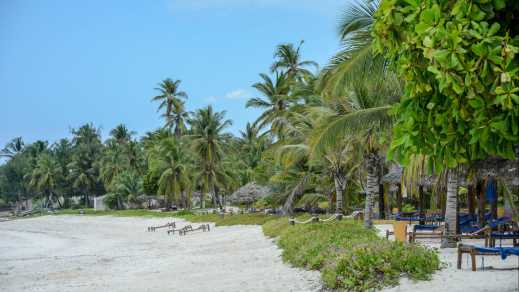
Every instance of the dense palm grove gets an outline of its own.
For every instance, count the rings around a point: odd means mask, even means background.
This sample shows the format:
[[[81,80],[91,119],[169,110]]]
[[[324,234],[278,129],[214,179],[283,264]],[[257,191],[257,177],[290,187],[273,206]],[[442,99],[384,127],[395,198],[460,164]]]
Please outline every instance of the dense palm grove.
[[[327,207],[330,212],[344,214],[356,208],[364,208],[365,224],[370,227],[376,201],[379,206],[379,215],[384,216],[383,204],[396,205],[382,186],[382,178],[393,164],[386,155],[387,151],[403,164],[406,184],[418,183],[427,170],[441,178],[447,177],[446,169],[473,162],[459,149],[460,142],[436,141],[418,142],[415,137],[428,126],[409,124],[427,115],[407,117],[411,98],[426,96],[431,89],[426,86],[419,92],[411,91],[419,84],[405,70],[411,67],[385,46],[388,38],[397,36],[382,21],[400,23],[398,8],[408,12],[421,1],[385,1],[383,10],[378,9],[380,1],[357,1],[345,10],[339,28],[341,50],[322,68],[302,56],[303,44],[282,44],[275,48],[273,63],[253,86],[258,96],[247,101],[246,107],[262,109],[262,114],[236,137],[225,131],[231,123],[224,112],[215,111],[211,106],[190,111],[186,107],[187,93],[181,90],[181,81],[167,79],[158,84],[157,95],[152,98],[164,120],[164,127],[147,133],[139,138],[123,124],[115,127],[106,141],[102,141],[100,130],[90,123],[71,131],[72,139],[63,139],[51,145],[42,140],[25,146],[21,138],[14,138],[1,153],[8,160],[0,169],[0,192],[4,204],[31,197],[70,206],[67,201],[56,200],[60,197],[83,196],[83,204],[89,203],[89,197],[107,195],[105,201],[113,208],[127,208],[152,196],[162,197],[167,206],[175,205],[182,208],[204,207],[222,207],[227,197],[239,187],[253,181],[270,187],[273,193],[257,202],[258,206],[278,207],[285,214],[291,214],[296,206]],[[506,139],[506,149],[478,148],[478,160],[493,155],[513,159],[513,145],[518,145],[517,115],[510,114],[507,123],[492,133]],[[508,36],[507,57],[510,74],[500,75],[503,82],[517,82],[515,48],[510,44],[517,43],[517,36]],[[442,97],[462,93],[442,92],[452,81],[438,87],[429,102],[418,101],[420,108],[432,110]],[[452,186],[447,197],[444,191],[429,195],[432,207],[443,209],[452,201]],[[436,126],[443,122],[447,130],[455,127],[469,133],[470,120],[463,124],[449,120],[458,116],[454,112],[451,117],[436,118]],[[519,103],[511,85],[500,90],[510,96],[506,109],[516,113]],[[420,9],[434,13],[441,8],[433,1],[425,1]],[[418,187],[410,187],[407,202],[416,202]],[[426,134],[441,138],[443,129]],[[447,70],[461,70],[454,60]],[[198,205],[192,206],[194,194],[199,194]],[[429,67],[430,74],[441,75],[437,69]],[[447,144],[458,152],[450,156]],[[499,112],[497,104],[491,104],[493,112]]]

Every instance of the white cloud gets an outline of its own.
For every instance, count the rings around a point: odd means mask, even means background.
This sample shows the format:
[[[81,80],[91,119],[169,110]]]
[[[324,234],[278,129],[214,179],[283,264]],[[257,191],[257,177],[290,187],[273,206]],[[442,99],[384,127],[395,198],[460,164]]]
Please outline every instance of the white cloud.
[[[236,89],[238,90],[234,90],[226,94],[225,97],[227,99],[242,99],[249,98],[250,96],[250,95],[246,90],[240,89]]]
[[[247,99],[251,97],[250,93],[246,90],[242,89],[237,89],[229,92],[222,96],[210,96],[204,99],[208,102],[210,103],[214,103],[218,101],[219,100],[225,100],[223,99],[232,100]]]

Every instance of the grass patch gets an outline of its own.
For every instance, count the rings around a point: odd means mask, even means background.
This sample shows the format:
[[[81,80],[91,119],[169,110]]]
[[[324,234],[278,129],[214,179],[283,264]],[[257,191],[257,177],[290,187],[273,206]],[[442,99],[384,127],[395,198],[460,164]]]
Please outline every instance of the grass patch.
[[[129,210],[116,210],[96,211],[91,208],[87,209],[83,209],[85,215],[102,216],[130,217],[174,217],[178,212],[173,211],[169,212],[162,212],[146,210],[141,209]],[[80,215],[80,211],[76,209],[63,209],[55,212],[54,215]]]
[[[267,215],[260,213],[253,213],[249,214],[236,214],[232,215],[226,214],[222,219],[219,214],[196,215],[192,215],[178,216],[192,222],[214,222],[216,226],[221,226],[244,225],[262,225],[267,222],[280,218],[272,215]]]
[[[365,230],[362,225],[349,220],[325,223],[290,226],[285,218],[270,221],[263,225],[264,232],[267,236],[278,237],[278,244],[283,250],[283,259],[295,266],[315,270],[320,270],[322,279],[327,287],[343,289],[351,291],[365,291],[398,284],[399,278],[403,275],[419,280],[427,280],[435,270],[439,269],[440,263],[439,258],[435,250],[416,245],[405,244],[380,238],[374,230]]]
[[[93,209],[84,209],[84,215],[105,216],[128,217],[157,217],[161,218],[168,217],[172,217],[181,218],[195,223],[204,222],[214,222],[218,226],[245,225],[262,225],[265,223],[278,217],[270,215],[266,215],[261,213],[247,214],[236,214],[232,215],[226,214],[223,219],[217,214],[203,214],[198,215],[188,211],[178,211],[162,212],[138,209],[134,210],[118,210],[96,211]],[[55,211],[54,215],[78,215],[80,214],[79,210],[67,209]]]

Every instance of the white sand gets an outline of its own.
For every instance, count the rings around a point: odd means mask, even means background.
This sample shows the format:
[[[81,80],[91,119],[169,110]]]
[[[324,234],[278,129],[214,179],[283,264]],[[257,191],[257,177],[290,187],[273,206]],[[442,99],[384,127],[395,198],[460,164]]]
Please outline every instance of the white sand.
[[[279,250],[272,240],[266,238],[258,226],[219,227],[208,233],[199,232],[190,234],[184,237],[168,236],[164,230],[153,233],[146,232],[147,226],[161,224],[172,220],[164,218],[134,218],[79,216],[48,216],[37,218],[0,222],[0,291],[227,291],[320,291],[319,273],[292,268],[282,263]]]
[[[505,260],[501,260],[500,256],[484,256],[484,262],[485,270],[482,269],[482,257],[477,255],[477,272],[471,271],[470,257],[466,254],[463,256],[462,267],[461,271],[457,269],[457,249],[453,248],[447,249],[439,249],[440,243],[440,239],[419,239],[417,242],[433,248],[438,248],[440,252],[440,259],[446,266],[442,269],[434,274],[431,281],[412,281],[406,278],[400,280],[400,286],[383,290],[386,292],[405,292],[428,291],[469,292],[483,291],[496,292],[519,291],[519,260],[517,256],[510,256]],[[385,236],[385,230],[392,230],[392,225],[377,225],[381,235]],[[463,240],[464,243],[484,246],[484,240]],[[502,241],[503,246],[512,246],[512,241]]]

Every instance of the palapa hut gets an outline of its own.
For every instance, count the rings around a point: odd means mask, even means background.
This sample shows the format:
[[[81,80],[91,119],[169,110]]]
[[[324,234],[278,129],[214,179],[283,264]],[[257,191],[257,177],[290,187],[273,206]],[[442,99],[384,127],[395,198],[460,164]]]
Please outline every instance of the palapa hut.
[[[250,182],[245,185],[241,187],[232,194],[229,199],[231,203],[238,204],[244,204],[249,205],[253,203],[259,199],[264,197],[270,194],[270,187],[262,186],[254,182]]]

